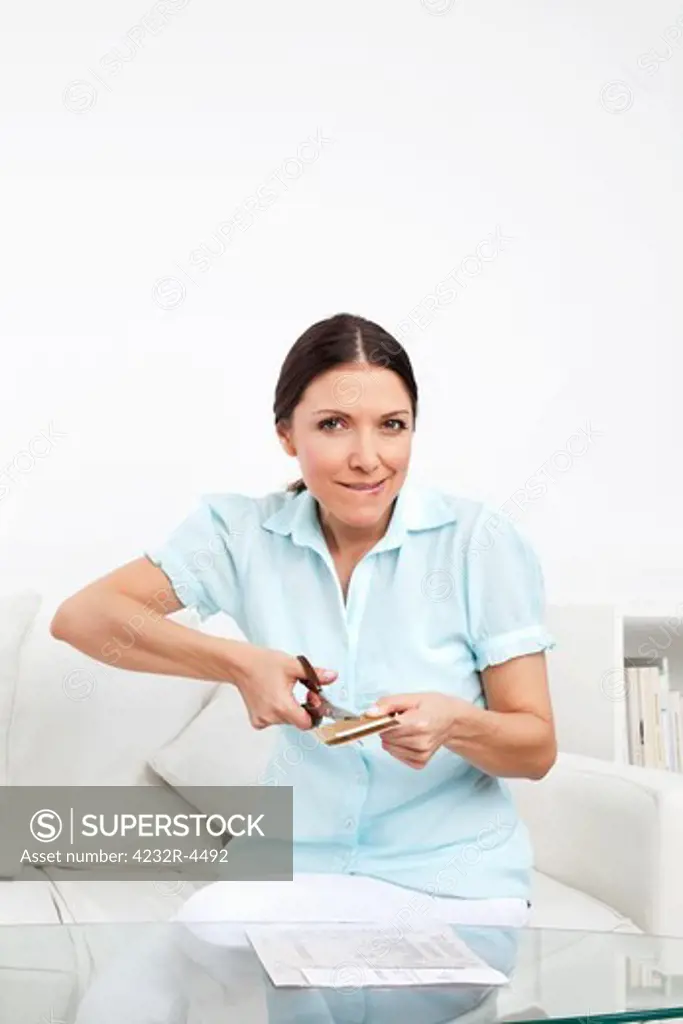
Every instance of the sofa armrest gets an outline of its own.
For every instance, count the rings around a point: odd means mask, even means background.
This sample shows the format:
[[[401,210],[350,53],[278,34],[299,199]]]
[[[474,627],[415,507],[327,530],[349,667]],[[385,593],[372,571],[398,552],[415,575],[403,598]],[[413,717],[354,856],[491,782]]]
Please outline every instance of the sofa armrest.
[[[530,830],[538,870],[613,907],[647,933],[683,937],[683,774],[614,763],[582,755],[560,753],[552,770],[540,781],[508,780],[518,811]]]

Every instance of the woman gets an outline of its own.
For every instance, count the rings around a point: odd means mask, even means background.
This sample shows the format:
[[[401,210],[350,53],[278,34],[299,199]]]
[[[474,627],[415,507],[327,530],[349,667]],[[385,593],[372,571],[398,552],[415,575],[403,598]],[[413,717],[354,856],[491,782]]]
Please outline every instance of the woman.
[[[207,495],[166,541],[63,603],[51,632],[101,661],[118,630],[145,606],[145,625],[130,648],[115,648],[118,667],[231,683],[238,688],[254,729],[279,726],[279,746],[268,781],[295,786],[294,882],[240,884],[240,915],[265,892],[272,918],[280,912],[290,920],[302,885],[309,911],[313,891],[329,910],[332,887],[311,887],[311,875],[333,875],[361,881],[394,886],[429,896],[442,919],[519,926],[527,921],[532,850],[503,779],[509,777],[543,778],[555,761],[556,747],[544,652],[555,644],[543,625],[543,579],[534,551],[511,524],[481,503],[407,481],[419,397],[410,361],[402,346],[375,322],[341,313],[311,326],[292,347],[281,369],[274,404],[276,433],[287,455],[297,458],[303,478],[283,491],[256,498],[229,493]],[[331,701],[357,711],[398,712],[398,724],[378,735],[339,747],[305,743],[302,758],[280,756],[313,725],[294,686],[303,676],[299,652],[311,660]],[[201,620],[222,610],[236,620],[249,642],[218,638],[166,620],[184,605],[196,608]],[[218,883],[197,893],[199,919],[230,916],[230,883]]]

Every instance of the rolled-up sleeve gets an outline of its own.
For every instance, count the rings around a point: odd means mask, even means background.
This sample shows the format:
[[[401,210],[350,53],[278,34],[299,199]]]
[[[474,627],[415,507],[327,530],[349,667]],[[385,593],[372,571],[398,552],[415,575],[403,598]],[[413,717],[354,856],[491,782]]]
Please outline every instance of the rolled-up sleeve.
[[[201,622],[221,611],[238,620],[241,606],[239,578],[229,530],[225,529],[224,518],[216,513],[208,496],[202,495],[197,505],[164,541],[143,551],[144,555],[162,570],[168,578],[178,599],[185,607],[196,609]]]
[[[556,642],[545,626],[545,587],[541,566],[532,545],[508,519],[488,506],[484,506],[475,523],[466,555],[466,583],[470,640],[477,670],[526,654],[554,649]]]

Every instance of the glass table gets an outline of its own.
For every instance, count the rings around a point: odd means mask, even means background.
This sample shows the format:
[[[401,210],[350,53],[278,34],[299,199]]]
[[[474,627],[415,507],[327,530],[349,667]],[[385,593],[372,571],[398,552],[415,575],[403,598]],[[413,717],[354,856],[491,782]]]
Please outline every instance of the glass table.
[[[683,1018],[683,940],[633,934],[462,926],[450,926],[476,953],[510,979],[507,985],[494,988],[452,985],[402,988],[364,988],[341,972],[337,988],[275,988],[246,940],[245,925],[191,925],[165,923],[0,926],[0,1021],[10,1024],[163,1024],[277,1024],[341,1022],[354,1024],[429,1024],[548,1020],[599,1024],[604,1021],[640,1021]]]

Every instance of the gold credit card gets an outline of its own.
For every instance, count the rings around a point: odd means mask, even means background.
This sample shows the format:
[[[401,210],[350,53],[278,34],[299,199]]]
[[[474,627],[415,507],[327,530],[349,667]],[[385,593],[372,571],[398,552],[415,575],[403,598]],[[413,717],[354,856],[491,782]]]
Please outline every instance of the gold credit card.
[[[368,735],[385,730],[399,724],[398,717],[394,714],[379,717],[362,715],[355,718],[346,719],[317,727],[314,731],[327,746],[338,745],[356,740]]]

